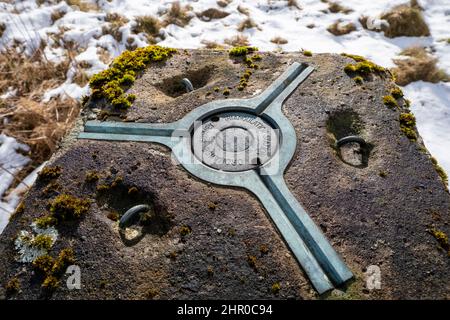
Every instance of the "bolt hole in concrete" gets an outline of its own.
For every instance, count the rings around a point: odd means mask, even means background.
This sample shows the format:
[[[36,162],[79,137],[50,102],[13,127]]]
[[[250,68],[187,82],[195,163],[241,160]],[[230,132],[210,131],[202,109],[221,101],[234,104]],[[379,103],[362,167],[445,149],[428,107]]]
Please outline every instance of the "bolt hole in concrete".
[[[187,93],[186,86],[182,79],[189,79],[192,85],[194,90],[196,90],[203,87],[207,84],[211,77],[215,66],[206,66],[200,69],[192,70],[183,73],[163,80],[159,83],[155,85],[157,89],[164,93],[166,95],[175,98]]]
[[[364,126],[358,114],[351,110],[341,110],[331,113],[327,121],[327,130],[333,137],[333,147],[336,151],[338,156],[344,163],[357,168],[364,168],[368,166],[371,150],[373,149],[373,145],[364,141],[361,136]],[[353,137],[353,139],[348,139],[348,142],[336,144],[336,141],[345,141],[347,137]]]
[[[137,244],[147,234],[162,236],[168,232],[172,226],[172,222],[166,208],[150,193],[142,191],[133,186],[129,186],[124,183],[122,183],[103,191],[99,191],[97,195],[97,202],[100,208],[102,208],[105,214],[109,219],[116,220],[120,219],[129,209],[135,206],[143,204],[147,206],[147,210],[143,210],[133,217],[129,224],[119,232],[122,242],[127,246],[131,246]]]

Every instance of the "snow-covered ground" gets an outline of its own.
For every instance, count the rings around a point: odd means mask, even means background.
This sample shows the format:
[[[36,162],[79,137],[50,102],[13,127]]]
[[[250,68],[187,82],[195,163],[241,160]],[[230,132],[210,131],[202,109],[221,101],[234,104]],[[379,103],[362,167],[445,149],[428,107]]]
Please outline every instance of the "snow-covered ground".
[[[404,48],[417,45],[428,46],[439,60],[439,66],[450,74],[450,19],[450,0],[419,0],[424,10],[425,19],[431,30],[431,37],[400,37],[391,39],[378,32],[368,31],[357,20],[363,15],[375,18],[385,11],[408,0],[349,0],[337,2],[354,11],[347,14],[325,12],[329,5],[319,0],[298,0],[301,9],[287,6],[287,1],[262,0],[232,1],[224,8],[220,8],[214,0],[181,1],[182,5],[189,4],[192,8],[193,19],[184,28],[171,24],[161,30],[161,37],[157,39],[160,45],[181,48],[202,48],[207,40],[223,44],[225,40],[240,34],[247,36],[250,43],[262,50],[274,50],[295,51],[306,49],[318,53],[322,52],[351,53],[362,55],[385,67],[394,67],[393,61]],[[139,0],[93,0],[80,2],[96,4],[96,9],[84,11],[75,6],[70,6],[64,1],[46,1],[39,5],[35,0],[0,2],[0,20],[6,27],[0,42],[0,49],[9,46],[16,40],[25,44],[29,53],[39,46],[40,41],[44,40],[46,44],[44,51],[47,59],[54,61],[65,59],[60,39],[73,43],[80,52],[75,58],[78,63],[87,62],[90,66],[87,70],[87,75],[92,75],[107,67],[100,57],[99,47],[105,49],[113,58],[126,49],[127,40],[138,46],[146,46],[147,42],[145,35],[132,33],[136,17],[144,15],[163,16],[173,1]],[[450,172],[450,84],[415,82],[403,88],[408,98],[412,100],[412,110],[416,114],[418,128],[428,148],[448,173]],[[77,98],[88,92],[88,86],[82,88],[72,82],[73,71],[69,71],[66,83],[43,94],[45,99],[64,94]],[[103,34],[102,28],[110,24],[105,21],[106,13],[118,13],[130,20],[119,29],[123,35],[121,41],[117,41],[109,34]],[[353,22],[358,30],[342,36],[334,36],[325,29],[339,19],[345,22]],[[204,21],[194,14],[210,8],[216,8],[230,13],[226,18]],[[241,8],[246,8],[249,16],[258,26],[238,32],[238,26],[247,16]],[[279,36],[289,41],[282,46],[274,44],[269,40]],[[66,13],[56,20],[51,18],[57,11]],[[7,92],[0,92],[5,97],[14,94],[14,87]],[[2,186],[9,183],[2,175]],[[3,186],[0,191],[0,199],[5,191]],[[14,166],[20,163],[10,163]]]

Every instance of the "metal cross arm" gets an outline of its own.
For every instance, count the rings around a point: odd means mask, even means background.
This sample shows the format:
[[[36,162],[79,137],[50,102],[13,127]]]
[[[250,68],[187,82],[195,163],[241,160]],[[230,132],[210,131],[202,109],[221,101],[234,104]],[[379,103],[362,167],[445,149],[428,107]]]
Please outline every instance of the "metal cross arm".
[[[171,148],[173,157],[191,174],[211,183],[245,188],[252,192],[260,201],[285,241],[317,291],[321,294],[342,284],[354,276],[305,210],[292,194],[286,184],[283,175],[296,150],[297,139],[295,129],[282,112],[282,104],[289,96],[313,71],[313,67],[295,62],[266,89],[258,96],[248,99],[231,99],[212,101],[197,108],[176,122],[164,124],[110,122],[87,121],[79,139],[151,142],[162,144]]]

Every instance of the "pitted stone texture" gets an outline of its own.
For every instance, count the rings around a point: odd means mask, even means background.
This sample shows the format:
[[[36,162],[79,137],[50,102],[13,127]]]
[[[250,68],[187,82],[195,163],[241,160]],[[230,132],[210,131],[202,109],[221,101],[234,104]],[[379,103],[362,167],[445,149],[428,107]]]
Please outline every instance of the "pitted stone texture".
[[[93,200],[89,213],[80,222],[59,227],[60,236],[50,254],[54,256],[64,247],[73,247],[82,272],[82,289],[69,291],[64,285],[67,275],[62,277],[62,284],[51,297],[71,299],[118,298],[129,299],[162,298],[239,298],[246,299],[269,298],[286,298],[307,299],[317,297],[303,273],[258,202],[246,191],[207,184],[190,176],[172,161],[168,151],[153,144],[79,141],[66,145],[49,164],[63,166],[63,173],[55,182],[67,193]],[[311,63],[317,70],[286,100],[283,111],[297,131],[297,151],[285,175],[289,187],[355,274],[356,279],[343,298],[383,299],[418,298],[450,298],[450,259],[427,230],[433,227],[450,234],[450,198],[421,145],[410,141],[400,132],[398,120],[400,110],[392,110],[383,105],[382,98],[394,85],[376,76],[358,86],[342,69],[353,60],[337,55],[314,55],[310,57],[293,54],[262,54],[263,58],[244,91],[231,90],[230,98],[250,97],[266,87],[294,61]],[[213,88],[236,87],[245,65],[229,59],[226,51],[184,51],[164,65],[153,66],[136,82],[132,90],[138,97],[128,116],[129,121],[170,122],[181,118],[189,111],[209,101],[225,98]],[[26,196],[24,213],[15,216],[0,237],[0,282],[3,286],[10,278],[17,277],[21,283],[21,292],[10,299],[42,298],[41,280],[33,271],[31,266],[15,262],[14,236],[22,229],[28,230],[30,222],[48,211],[47,203],[57,195],[43,192],[46,186],[38,182]],[[155,211],[171,219],[168,227],[151,229],[136,245],[126,245],[120,238],[116,223],[107,218],[112,209],[105,204],[106,200],[129,199],[128,190],[133,186],[154,203]],[[330,114],[347,109],[355,111],[361,118],[361,136],[374,146],[366,168],[357,168],[341,162],[333,147],[334,141],[325,127]],[[192,92],[176,96],[165,95],[159,84],[192,70],[208,70],[206,65],[214,68],[203,85]],[[99,184],[112,182],[117,176],[123,176],[123,186],[112,190],[109,199],[99,196],[95,186],[85,183],[85,173],[95,169],[101,176]],[[372,264],[381,268],[381,290],[365,290],[365,271]],[[183,237],[179,234],[182,226],[189,226],[193,232]],[[276,295],[270,290],[277,281],[282,287]],[[385,177],[380,176],[381,171],[388,173]],[[0,295],[5,292],[2,285]]]
[[[195,128],[193,134],[192,147],[197,158],[205,164],[213,168],[225,171],[243,171],[253,169],[265,163],[272,158],[277,150],[279,137],[276,129],[272,128],[269,123],[260,117],[242,112],[226,112],[211,116],[201,122],[199,126]]]

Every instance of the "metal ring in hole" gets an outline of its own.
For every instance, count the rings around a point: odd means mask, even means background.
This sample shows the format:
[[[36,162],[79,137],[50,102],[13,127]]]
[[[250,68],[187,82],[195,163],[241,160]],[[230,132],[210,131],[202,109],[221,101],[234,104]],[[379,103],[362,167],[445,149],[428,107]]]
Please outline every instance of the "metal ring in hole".
[[[125,213],[120,219],[119,223],[119,227],[120,229],[124,229],[132,224],[136,215],[142,213],[142,212],[146,212],[150,210],[150,206],[142,204],[134,206],[125,212]]]
[[[181,81],[184,86],[185,86],[186,92],[189,92],[194,91],[194,88],[192,84],[189,79],[185,78],[184,77]]]
[[[336,141],[336,148],[340,148],[343,145],[348,143],[352,143],[356,142],[357,143],[362,147],[363,147],[367,146],[367,142],[362,138],[358,136],[346,136]]]

